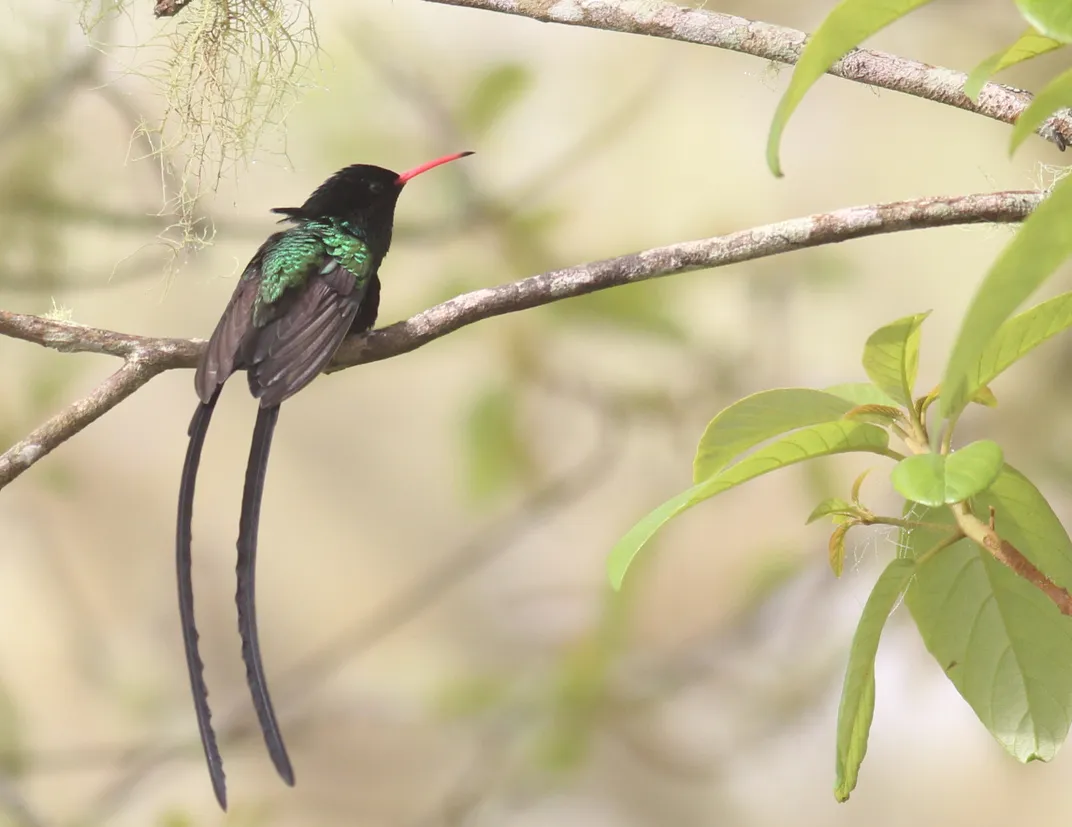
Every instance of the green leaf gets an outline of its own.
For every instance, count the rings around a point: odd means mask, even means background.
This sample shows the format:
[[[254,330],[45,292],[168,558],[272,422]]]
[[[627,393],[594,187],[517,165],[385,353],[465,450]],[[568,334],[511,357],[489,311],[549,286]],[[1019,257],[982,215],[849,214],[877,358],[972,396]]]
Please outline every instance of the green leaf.
[[[928,312],[905,317],[878,329],[867,339],[862,360],[864,368],[874,384],[902,405],[912,406],[912,395],[918,369],[920,326],[929,314]]]
[[[686,490],[660,505],[637,523],[616,544],[608,557],[608,571],[612,586],[620,589],[626,573],[638,553],[662,525],[672,518],[699,503],[756,477],[808,459],[846,452],[870,452],[884,455],[888,450],[888,432],[871,424],[836,421],[820,424],[794,432],[758,450],[734,465]]]
[[[522,64],[510,62],[493,67],[478,80],[470,95],[464,111],[463,120],[466,126],[478,135],[487,131],[515,104],[519,101],[530,88],[533,80],[531,72]]]
[[[1027,29],[1013,45],[996,53],[985,60],[973,69],[964,86],[964,94],[975,101],[986,82],[994,75],[1012,66],[1062,47],[1064,43],[1041,34],[1033,29]]]
[[[1072,326],[1072,293],[1064,293],[1035,306],[1005,322],[991,338],[980,354],[977,360],[965,374],[966,388],[973,397],[1009,367],[1039,345]]]
[[[946,457],[940,454],[929,453],[905,457],[891,471],[891,481],[895,490],[908,500],[927,505],[941,505],[945,503],[945,463]]]
[[[1067,70],[1048,83],[1035,97],[1029,105],[1019,116],[1014,126],[1010,140],[1010,154],[1014,153],[1023,141],[1037,130],[1056,111],[1072,106],[1072,70]]]
[[[1012,466],[1005,465],[998,477],[988,490],[975,500],[976,507],[984,512],[989,507],[995,508],[995,526],[999,536],[1011,543],[1029,560],[1059,586],[1072,591],[1072,540],[1045,498],[1031,482]]]
[[[855,509],[852,504],[842,499],[834,497],[826,499],[819,503],[813,510],[807,519],[805,524],[809,524],[825,516],[838,515],[845,515],[855,513]]]
[[[875,405],[870,404],[857,406],[846,413],[845,418],[850,420],[871,422],[880,426],[887,427],[896,422],[907,426],[907,418],[903,409],[895,406]]]
[[[1072,42],[1072,4],[1064,0],[1015,0],[1022,16],[1030,25],[1043,34],[1064,42]]]
[[[1004,463],[1002,450],[999,444],[991,440],[979,440],[949,454],[946,458],[946,503],[962,502],[986,490],[994,483],[1001,471]]]
[[[855,505],[859,505],[859,497],[862,484],[870,473],[872,469],[869,468],[862,471],[854,481],[851,490],[851,500]]]
[[[931,0],[842,0],[809,39],[796,66],[788,88],[779,102],[768,137],[767,158],[768,165],[775,177],[782,177],[779,156],[780,138],[787,122],[808,90],[833,64],[861,42],[915,9],[927,4]]]
[[[964,501],[986,490],[996,480],[1003,466],[1002,450],[998,444],[989,440],[980,440],[946,456],[939,454],[923,454],[905,458],[892,470],[891,477],[894,488],[906,499],[929,506],[936,506]]]
[[[843,572],[845,552],[845,537],[849,529],[852,527],[853,523],[848,522],[837,525],[832,533],[828,543],[828,561],[832,571],[836,578],[840,578]]]
[[[868,405],[897,406],[898,402],[873,384],[869,383],[845,383],[826,388],[825,392],[847,399],[857,405]]]
[[[718,473],[743,452],[769,439],[799,428],[839,419],[854,406],[843,398],[825,392],[801,388],[784,388],[764,391],[745,397],[717,414],[708,425],[699,442],[693,466],[693,482],[699,482]]]
[[[1066,736],[1072,716],[1072,624],[1043,593],[969,540],[963,540],[920,563],[905,599],[928,650],[997,741],[1019,761],[1052,759]],[[901,533],[901,544],[913,558],[919,558],[947,536],[939,528],[917,527]],[[914,507],[907,517],[954,527],[949,508],[924,509]],[[992,491],[979,498],[986,504]]]
[[[984,280],[970,306],[954,346],[942,383],[941,403],[943,416],[948,418],[958,415],[971,399],[972,392],[967,379],[977,367],[1002,325],[1023,301],[1043,283],[1072,252],[1072,175],[1059,181],[1050,194],[1024,223],[1011,242],[1001,253]]]
[[[531,459],[527,451],[520,425],[516,390],[509,386],[492,386],[487,388],[475,399],[467,417],[464,433],[470,493],[478,502],[494,498],[531,471]]]
[[[890,562],[877,581],[866,603],[852,643],[839,706],[837,729],[835,798],[840,802],[846,801],[857,784],[858,773],[866,752],[875,699],[875,685],[874,668],[879,640],[886,621],[915,572],[915,561],[906,559],[895,559]]]
[[[661,504],[636,523],[613,547],[608,558],[608,574],[612,587],[616,590],[621,589],[627,572],[642,548],[666,522],[696,504],[699,490],[708,483],[703,483],[689,488]]]

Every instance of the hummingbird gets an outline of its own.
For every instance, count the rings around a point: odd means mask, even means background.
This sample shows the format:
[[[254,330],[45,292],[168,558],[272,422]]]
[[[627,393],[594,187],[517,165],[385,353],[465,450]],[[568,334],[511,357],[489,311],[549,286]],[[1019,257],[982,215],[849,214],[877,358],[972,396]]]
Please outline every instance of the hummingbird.
[[[212,724],[194,614],[191,551],[192,515],[196,477],[206,433],[222,387],[232,373],[245,369],[251,395],[260,401],[245,476],[237,545],[237,610],[242,654],[255,710],[272,763],[287,786],[295,785],[294,774],[268,691],[259,647],[255,603],[255,568],[260,507],[271,443],[281,403],[308,385],[325,368],[346,336],[365,333],[375,325],[380,297],[379,268],[390,247],[397,200],[406,182],[430,169],[472,154],[464,151],[440,157],[402,173],[362,163],[342,168],[316,189],[300,207],[272,208],[290,226],[269,236],[247,264],[197,366],[194,383],[200,401],[188,429],[189,441],[179,489],[176,541],[176,560],[180,621],[197,722],[214,793],[222,809],[226,810],[226,787],[222,761]]]

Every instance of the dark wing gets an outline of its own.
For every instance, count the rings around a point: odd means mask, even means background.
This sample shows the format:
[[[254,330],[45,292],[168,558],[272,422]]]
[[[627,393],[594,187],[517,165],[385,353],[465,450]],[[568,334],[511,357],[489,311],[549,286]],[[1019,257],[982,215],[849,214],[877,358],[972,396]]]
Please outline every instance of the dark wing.
[[[255,334],[253,315],[261,280],[263,262],[265,254],[279,239],[284,233],[276,233],[268,238],[247,265],[234,292],[211,337],[195,373],[195,387],[201,400],[207,403],[234,371],[244,367],[245,355]]]
[[[328,363],[346,335],[361,305],[373,276],[358,277],[343,267],[334,259],[330,259],[301,288],[288,290],[278,301],[272,317],[258,330],[248,369],[248,377],[251,393],[260,399],[261,408],[277,405],[309,384]]]

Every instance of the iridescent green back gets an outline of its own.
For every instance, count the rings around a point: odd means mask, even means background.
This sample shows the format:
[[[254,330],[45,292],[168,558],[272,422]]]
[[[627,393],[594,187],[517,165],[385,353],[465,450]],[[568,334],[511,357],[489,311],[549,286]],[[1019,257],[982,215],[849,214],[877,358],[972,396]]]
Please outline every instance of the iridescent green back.
[[[369,248],[348,223],[336,218],[306,222],[287,231],[264,255],[261,267],[262,278],[256,304],[270,306],[281,298],[286,290],[301,287],[331,259],[335,259],[361,283],[371,275],[372,263]]]

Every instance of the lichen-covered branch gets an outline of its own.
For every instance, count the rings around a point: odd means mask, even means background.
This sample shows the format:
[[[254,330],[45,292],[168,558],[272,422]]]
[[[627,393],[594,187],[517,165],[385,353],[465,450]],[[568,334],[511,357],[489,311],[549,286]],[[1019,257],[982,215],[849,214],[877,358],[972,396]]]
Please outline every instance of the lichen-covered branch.
[[[427,1],[522,16],[541,22],[565,24],[676,40],[740,52],[784,64],[795,64],[802,53],[808,34],[794,29],[697,8],[684,7],[656,0],[437,0]],[[837,77],[934,101],[1012,124],[1032,100],[1032,93],[988,82],[975,102],[962,93],[967,74],[869,49],[854,49],[827,71]],[[1064,109],[1039,128],[1039,134],[1062,149],[1072,142],[1072,114]]]
[[[328,370],[333,371],[401,355],[479,321],[626,284],[702,269],[709,269],[878,234],[975,223],[1009,223],[1022,221],[1040,202],[1044,194],[1034,191],[1004,191],[984,194],[919,199],[850,208],[780,222],[707,239],[685,242],[552,271],[518,281],[465,293],[399,322],[344,342]],[[127,364],[88,396],[50,420],[0,456],[0,489],[42,457],[111,408],[158,373],[172,369],[194,367],[205,345],[203,340],[137,336],[53,319],[0,310],[0,334],[64,352],[91,352],[121,357]]]
[[[0,310],[0,335],[22,340],[63,352],[97,353],[115,356],[128,360],[138,358],[159,363],[162,370],[191,366],[195,364],[204,343],[197,340],[175,339],[137,336],[114,331],[90,327],[73,322]]]

